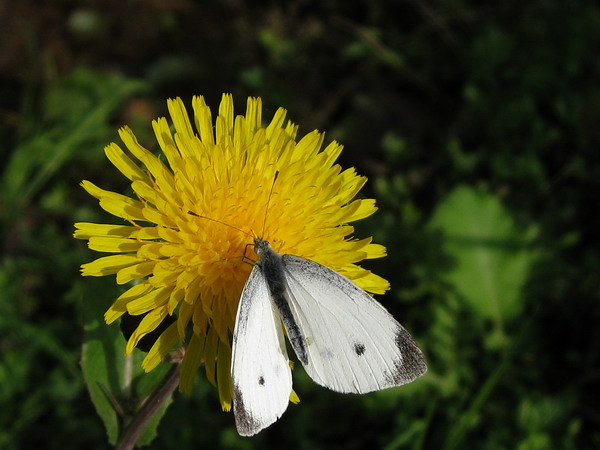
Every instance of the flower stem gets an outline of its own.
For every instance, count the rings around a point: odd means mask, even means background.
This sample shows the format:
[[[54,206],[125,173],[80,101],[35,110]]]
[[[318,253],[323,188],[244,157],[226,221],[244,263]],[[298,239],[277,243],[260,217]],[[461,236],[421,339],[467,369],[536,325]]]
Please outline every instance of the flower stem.
[[[155,389],[149,396],[146,401],[127,426],[116,447],[117,450],[129,450],[133,449],[140,435],[154,415],[161,406],[172,394],[179,384],[180,364],[175,363],[170,371],[162,382]]]

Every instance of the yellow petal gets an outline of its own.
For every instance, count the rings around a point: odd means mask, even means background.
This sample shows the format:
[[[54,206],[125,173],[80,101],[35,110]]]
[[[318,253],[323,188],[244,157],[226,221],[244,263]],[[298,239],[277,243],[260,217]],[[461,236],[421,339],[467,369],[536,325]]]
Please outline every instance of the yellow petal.
[[[193,313],[194,307],[188,303],[182,302],[179,310],[177,323],[179,336],[183,339],[185,339],[186,333],[186,329],[188,325]]]
[[[205,337],[193,334],[187,347],[181,366],[179,389],[182,392],[187,393],[191,392],[196,373],[204,358]]]
[[[173,314],[178,305],[182,302],[185,292],[184,290],[175,288],[171,293],[169,299],[168,306],[168,310],[169,314]]]
[[[117,284],[121,285],[127,283],[131,281],[140,279],[145,277],[152,273],[157,263],[156,261],[148,261],[144,260],[144,262],[124,268],[118,271],[116,279]]]
[[[161,228],[157,227],[139,227],[135,233],[130,237],[133,237],[142,240],[153,240],[163,238],[160,232]]]
[[[270,123],[267,127],[266,132],[267,139],[270,141],[274,141],[274,134],[280,131],[285,119],[287,112],[285,109],[280,107],[277,110],[273,118]]]
[[[89,240],[88,245],[90,249],[101,252],[109,252],[113,253],[122,252],[136,252],[144,243],[133,239],[96,236],[92,236]]]
[[[139,258],[150,259],[162,259],[160,258],[179,256],[186,254],[190,251],[177,245],[167,243],[159,242],[154,242],[152,243],[147,243],[141,246],[137,253]]]
[[[298,396],[295,392],[296,391],[292,390],[290,396],[290,402],[296,404],[300,403],[300,400]]]
[[[87,276],[104,276],[113,274],[124,268],[143,262],[134,255],[113,255],[99,258],[92,262],[81,265],[82,275]]]
[[[368,259],[372,259],[379,258],[387,256],[387,251],[385,246],[377,244],[370,243],[369,245],[365,246],[363,250],[365,251],[367,256],[365,257]]]
[[[138,143],[137,139],[129,127],[124,127],[119,130],[119,134],[124,143],[127,147],[146,167],[155,179],[157,184],[166,196],[170,198],[177,198],[176,190],[173,175],[164,165],[159,159]]]
[[[161,118],[152,122],[153,129],[156,137],[161,149],[166,156],[170,166],[173,169],[174,173],[180,172],[183,168],[181,155],[174,142],[167,122],[165,118]]]
[[[216,360],[218,345],[218,334],[211,329],[209,329],[205,344],[204,353],[206,375],[209,382],[216,386],[215,370]]]
[[[125,176],[130,180],[140,180],[148,182],[150,178],[127,156],[117,144],[113,143],[105,147],[105,153],[107,157],[116,168]]]
[[[100,200],[100,207],[109,213],[127,220],[133,221],[144,220],[144,217],[142,212],[143,206],[141,202],[122,196],[122,198],[105,197]]]
[[[133,286],[123,293],[117,299],[104,315],[105,322],[109,325],[127,311],[127,304],[132,301],[154,290],[154,289],[147,281]]]
[[[156,285],[174,285],[176,282],[181,271],[181,268],[175,259],[166,259],[158,262],[154,269],[154,275],[152,278],[151,282]]]
[[[352,202],[348,207],[353,207],[353,211],[345,217],[345,222],[351,222],[359,220],[367,217],[371,215],[378,210],[375,205],[375,201],[371,199],[360,199]]]
[[[75,224],[76,231],[75,229],[74,237],[78,239],[88,239],[93,236],[100,236],[123,237],[129,237],[138,230],[136,227],[130,226],[122,226],[107,224],[101,224],[81,222]]]
[[[366,271],[366,275],[362,277],[355,281],[361,288],[365,290],[374,294],[383,294],[390,289],[390,285],[388,281],[381,277],[369,271]]]
[[[143,219],[144,220],[161,225],[165,227],[175,228],[177,225],[175,221],[171,218],[162,213],[155,209],[150,207],[144,207],[142,211]]]
[[[231,348],[222,341],[220,341],[219,345],[217,361],[217,383],[221,405],[224,411],[230,411],[232,403],[232,391],[231,368]]]
[[[295,156],[293,160],[301,159],[309,161],[309,166],[313,161],[310,160],[315,156],[319,149],[322,144],[324,138],[323,134],[315,130],[305,136],[298,142],[294,151]]]
[[[164,360],[166,356],[173,348],[179,340],[176,323],[173,323],[160,335],[142,362],[142,367],[145,372],[149,372],[155,368]]]
[[[335,141],[333,141],[324,149],[322,154],[325,158],[322,163],[324,167],[330,167],[337,159],[341,153],[344,147],[340,144]]]
[[[176,132],[184,136],[189,137],[195,136],[186,110],[181,98],[177,97],[176,99],[169,99],[167,102],[168,109],[172,120],[175,127]]]
[[[166,286],[168,287],[159,288],[154,290],[149,293],[129,302],[127,305],[127,311],[132,315],[139,315],[158,308],[159,309],[164,306],[168,299],[173,287]]]
[[[194,96],[192,102],[196,126],[200,133],[200,137],[203,143],[211,145],[214,145],[214,137],[211,114],[210,108],[206,104],[202,96]]]
[[[102,189],[98,187],[94,184],[86,180],[81,182],[81,186],[91,195],[100,200],[100,205],[108,212],[116,216],[115,212],[129,215],[134,214],[135,211],[140,210],[143,206],[141,202],[132,199],[126,196]],[[103,204],[106,204],[110,209],[104,208]],[[123,217],[125,216],[119,215],[117,217]]]
[[[233,136],[233,131],[234,115],[233,100],[231,94],[223,94],[219,109],[219,114],[216,121],[216,140],[218,144],[227,136]]]
[[[167,310],[165,306],[161,308],[156,308],[147,313],[129,339],[127,343],[125,352],[127,356],[132,352],[137,345],[140,339],[157,328],[167,315]]]
[[[157,238],[159,237],[165,241],[173,243],[184,243],[186,242],[179,231],[168,228],[161,228],[157,228],[158,235]]]

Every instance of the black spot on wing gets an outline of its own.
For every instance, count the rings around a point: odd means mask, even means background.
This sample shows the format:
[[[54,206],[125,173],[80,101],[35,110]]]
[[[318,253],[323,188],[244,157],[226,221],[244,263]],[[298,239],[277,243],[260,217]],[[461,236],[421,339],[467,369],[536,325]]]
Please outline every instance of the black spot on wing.
[[[265,382],[263,375],[262,377],[261,375],[258,379],[258,383],[260,386],[264,386]]]
[[[364,344],[359,342],[355,342],[353,346],[355,353],[359,356],[363,355],[365,351],[365,346]]]
[[[401,357],[393,361],[393,372],[387,374],[390,385],[401,385],[409,383],[421,376],[427,371],[427,365],[421,352],[412,338],[404,328],[399,326],[396,333],[395,344],[399,348]]]
[[[244,405],[243,396],[237,385],[234,385],[233,394],[233,407],[237,431],[242,436],[251,436],[257,433],[260,429],[260,424],[249,412]]]

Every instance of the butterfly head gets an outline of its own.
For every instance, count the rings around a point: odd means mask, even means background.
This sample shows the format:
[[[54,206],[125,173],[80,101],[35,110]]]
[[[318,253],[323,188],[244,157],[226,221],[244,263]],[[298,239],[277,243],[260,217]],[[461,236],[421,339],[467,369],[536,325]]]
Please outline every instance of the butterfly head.
[[[269,242],[260,238],[256,237],[254,239],[254,246],[256,254],[260,256],[258,257],[263,257],[265,254],[273,251],[271,246]]]

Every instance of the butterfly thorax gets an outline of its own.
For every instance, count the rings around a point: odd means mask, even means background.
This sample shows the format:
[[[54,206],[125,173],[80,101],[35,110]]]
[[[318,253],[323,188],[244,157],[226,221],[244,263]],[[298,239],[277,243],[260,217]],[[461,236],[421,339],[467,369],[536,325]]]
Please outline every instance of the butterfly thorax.
[[[257,262],[264,276],[271,294],[276,299],[281,298],[284,294],[286,290],[284,267],[282,261],[282,256],[273,250],[269,242],[263,239],[255,238],[254,243],[255,247],[255,251],[259,257],[259,261]]]

